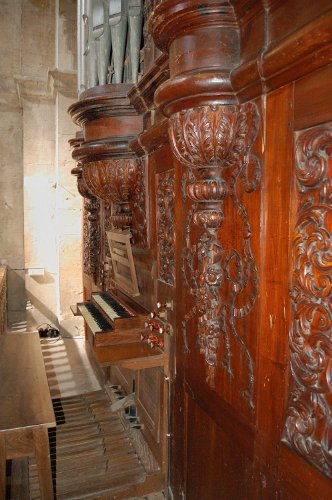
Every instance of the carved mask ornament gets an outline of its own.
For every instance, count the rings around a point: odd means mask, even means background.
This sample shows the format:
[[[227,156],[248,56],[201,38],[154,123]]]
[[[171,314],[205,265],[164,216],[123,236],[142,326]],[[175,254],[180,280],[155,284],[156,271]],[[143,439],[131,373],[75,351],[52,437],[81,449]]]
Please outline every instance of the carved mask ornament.
[[[256,104],[249,103],[241,106],[223,105],[203,106],[182,111],[173,115],[170,119],[170,140],[177,159],[188,167],[184,180],[183,190],[185,199],[189,198],[194,203],[188,215],[186,234],[186,246],[183,272],[191,294],[195,299],[193,308],[187,312],[184,322],[184,331],[192,318],[198,318],[197,336],[200,350],[205,360],[207,372],[207,383],[214,389],[216,370],[221,367],[225,368],[229,375],[233,377],[232,344],[238,343],[247,367],[247,384],[243,394],[251,408],[253,408],[254,374],[252,358],[244,340],[237,331],[234,320],[248,315],[253,308],[258,292],[258,274],[250,243],[251,229],[249,218],[245,207],[238,197],[239,184],[248,193],[252,192],[258,187],[260,180],[260,163],[258,157],[251,152],[251,148],[257,136],[260,118]],[[237,247],[223,248],[220,238],[225,219],[228,215],[224,207],[227,201],[236,207],[237,218],[234,222],[234,226],[239,234]]]

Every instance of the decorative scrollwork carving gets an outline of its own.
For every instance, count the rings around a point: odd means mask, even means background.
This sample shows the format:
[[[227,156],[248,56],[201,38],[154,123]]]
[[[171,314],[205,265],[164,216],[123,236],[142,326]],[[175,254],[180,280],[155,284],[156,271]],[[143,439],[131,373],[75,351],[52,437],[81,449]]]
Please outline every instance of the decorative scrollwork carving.
[[[158,174],[157,179],[157,223],[158,245],[158,278],[170,285],[175,286],[175,218],[174,211],[175,183],[174,170],[163,172]]]
[[[142,159],[137,159],[137,174],[132,196],[132,202],[133,220],[131,226],[131,230],[133,237],[133,241],[136,246],[143,248],[147,248],[147,233],[146,210],[146,196],[145,165]]]
[[[260,160],[250,151],[257,136],[260,122],[259,113],[255,104],[249,103],[242,106],[219,105],[198,107],[177,113],[170,118],[170,140],[176,156],[188,169],[183,185],[184,199],[190,198],[194,203],[187,216],[186,243],[183,272],[191,294],[195,299],[195,305],[185,316],[184,326],[185,330],[189,321],[198,318],[198,342],[207,366],[207,381],[211,387],[215,388],[215,377],[217,368],[224,367],[229,376],[233,377],[232,348],[234,342],[238,344],[246,362],[247,372],[247,382],[243,394],[253,410],[254,374],[253,360],[245,341],[238,332],[234,319],[246,317],[253,308],[258,292],[258,274],[250,243],[251,227],[247,212],[239,197],[239,191],[253,192],[258,186],[260,179]],[[230,207],[234,208],[237,219],[233,222],[239,235],[236,248],[226,241],[225,245],[221,244],[222,229]]]
[[[296,145],[296,163],[295,170],[298,192],[298,211],[293,244],[293,271],[292,286],[290,292],[294,314],[289,337],[292,382],[285,423],[284,440],[328,476],[332,478],[332,341],[331,337],[332,323],[332,186],[331,165],[328,158],[332,155],[332,122],[326,126],[317,127],[300,133]]]
[[[84,198],[83,217],[83,265],[84,273],[92,277],[96,284],[98,281],[98,277],[100,262],[100,245],[101,239],[99,219],[99,213],[100,207],[99,200],[94,197],[90,199]]]
[[[92,277],[96,284],[99,280],[100,259],[101,251],[101,230],[99,221],[100,203],[98,199],[91,193],[83,177],[83,166],[79,163],[72,169],[71,173],[77,177],[77,187],[80,194],[84,198],[83,209],[83,270],[85,274]]]

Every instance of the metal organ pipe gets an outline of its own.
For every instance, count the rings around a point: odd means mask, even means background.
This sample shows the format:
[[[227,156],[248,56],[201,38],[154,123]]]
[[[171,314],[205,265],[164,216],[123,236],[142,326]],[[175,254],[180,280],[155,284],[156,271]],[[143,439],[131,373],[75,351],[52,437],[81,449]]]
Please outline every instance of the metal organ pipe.
[[[89,88],[108,83],[116,84],[123,83],[137,83],[140,69],[140,52],[142,36],[143,14],[143,0],[78,0],[78,49],[79,53],[78,62],[78,89],[79,93]]]

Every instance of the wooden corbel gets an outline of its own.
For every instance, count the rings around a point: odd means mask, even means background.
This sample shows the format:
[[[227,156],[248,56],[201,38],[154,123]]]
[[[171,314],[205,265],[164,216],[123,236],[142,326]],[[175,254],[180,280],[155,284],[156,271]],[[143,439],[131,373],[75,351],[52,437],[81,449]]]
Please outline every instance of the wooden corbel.
[[[252,150],[260,125],[260,114],[256,103],[239,104],[230,79],[231,70],[239,64],[239,32],[236,14],[230,2],[184,0],[180,2],[166,0],[157,6],[150,20],[150,26],[157,46],[169,54],[170,79],[163,83],[155,92],[155,103],[168,118],[170,143],[175,157],[182,165],[183,214],[186,220],[182,271],[187,291],[184,296],[186,314],[183,321],[183,337],[188,344],[188,349],[198,348],[204,360],[206,383],[215,391],[221,379],[240,391],[251,411],[254,407],[254,355],[237,321],[249,315],[253,309],[259,292],[258,272],[251,246],[251,225],[242,194],[254,192],[260,184],[260,160]]]

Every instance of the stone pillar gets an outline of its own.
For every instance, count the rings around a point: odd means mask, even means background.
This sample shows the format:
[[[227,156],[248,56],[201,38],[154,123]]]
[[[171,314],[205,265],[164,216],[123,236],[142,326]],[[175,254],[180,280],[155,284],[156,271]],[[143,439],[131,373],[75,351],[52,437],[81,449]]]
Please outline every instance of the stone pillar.
[[[57,326],[64,335],[82,335],[82,318],[74,318],[70,310],[70,305],[82,299],[81,264],[81,197],[76,193],[75,183],[70,174],[73,164],[67,139],[75,133],[75,128],[67,115],[67,108],[76,98],[76,1],[56,2],[33,2],[26,0],[12,2],[8,1],[2,2],[1,30],[0,41],[5,59],[1,65],[2,94],[1,99],[1,133],[0,154],[3,170],[1,191],[3,198],[0,208],[1,233],[0,260],[8,264],[8,301],[9,323],[24,328],[26,298],[28,329],[32,329],[44,322]]]
[[[0,77],[1,81],[0,96],[0,201],[0,262],[8,266],[8,322],[24,322],[25,318],[24,254],[23,225],[23,177],[22,154],[22,111],[16,91],[16,85],[12,75],[21,73],[21,64],[20,47],[21,41],[17,34],[20,29],[21,17],[21,3],[8,0],[1,1],[0,36],[1,51],[0,56]]]

